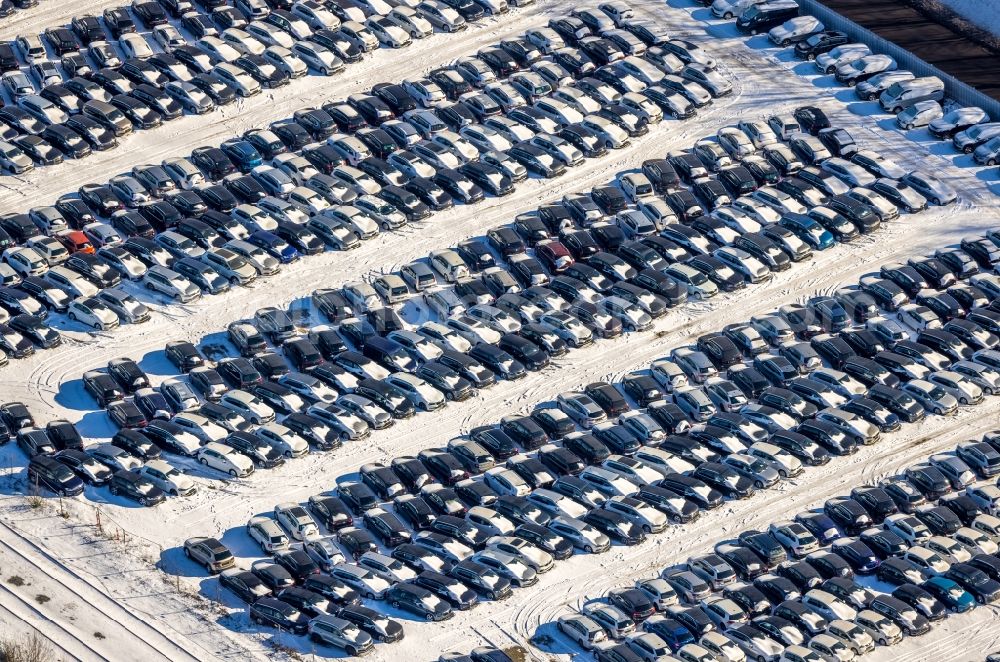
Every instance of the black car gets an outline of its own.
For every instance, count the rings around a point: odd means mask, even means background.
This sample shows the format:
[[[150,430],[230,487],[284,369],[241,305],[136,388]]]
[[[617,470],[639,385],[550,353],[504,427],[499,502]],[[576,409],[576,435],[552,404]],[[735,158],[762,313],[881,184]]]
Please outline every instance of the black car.
[[[353,524],[353,518],[346,505],[339,497],[310,497],[307,503],[308,510],[322,525],[331,530],[335,531]]]
[[[345,483],[337,486],[337,495],[340,499],[350,510],[356,516],[361,516],[365,511],[378,505],[379,501],[377,496],[368,486],[361,483]]]
[[[132,471],[119,470],[114,473],[109,484],[110,493],[116,496],[120,495],[137,502],[144,506],[149,507],[157,505],[165,500],[165,494],[147,479],[141,475]]]
[[[29,484],[42,487],[61,496],[75,496],[83,493],[85,483],[68,466],[55,458],[44,455],[36,455],[29,460],[27,474]]]
[[[797,108],[793,113],[793,116],[806,133],[817,136],[820,130],[831,127],[831,123],[825,113],[820,109],[814,106],[805,106]]]
[[[393,642],[401,640],[404,636],[403,628],[398,622],[376,611],[360,605],[352,605],[343,608],[338,612],[338,616],[354,624],[380,642]]]
[[[777,605],[787,600],[794,600],[801,596],[802,592],[797,585],[788,578],[772,574],[766,574],[760,576],[753,580],[753,586],[763,593],[768,600],[773,604]]]
[[[974,596],[978,603],[985,604],[995,601],[1000,595],[1000,582],[991,578],[982,570],[969,563],[954,563],[948,571],[944,573],[944,577],[957,583]]]
[[[271,589],[259,578],[250,571],[243,571],[236,570],[221,573],[219,579],[220,585],[230,590],[249,604],[266,597],[270,597],[272,593]]]
[[[803,40],[799,41],[795,44],[795,53],[798,58],[809,60],[814,60],[817,55],[828,52],[834,48],[848,43],[850,39],[846,33],[834,30],[824,30],[824,31],[816,33]]]
[[[305,634],[308,629],[309,616],[301,612],[290,604],[273,597],[262,597],[255,602],[251,603],[248,610],[250,620],[255,623],[269,626],[299,634]]]
[[[300,549],[293,549],[275,553],[274,558],[275,562],[292,576],[297,582],[301,582],[306,578],[320,572],[319,567],[306,552]]]

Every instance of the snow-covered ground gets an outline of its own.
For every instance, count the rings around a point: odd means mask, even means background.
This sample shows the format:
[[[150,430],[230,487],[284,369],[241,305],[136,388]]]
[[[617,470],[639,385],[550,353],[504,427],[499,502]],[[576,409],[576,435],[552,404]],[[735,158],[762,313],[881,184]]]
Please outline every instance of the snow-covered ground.
[[[605,159],[591,160],[555,183],[528,181],[511,196],[437,214],[417,228],[378,238],[349,253],[330,253],[303,260],[274,279],[193,305],[164,307],[148,324],[123,327],[111,335],[73,333],[73,342],[5,367],[0,401],[22,400],[44,421],[62,417],[76,421],[86,437],[107,437],[113,429],[82,389],[81,374],[119,355],[131,355],[155,379],[174,372],[160,351],[168,339],[200,341],[264,305],[286,304],[320,286],[336,286],[371,272],[381,272],[514,218],[515,214],[574,190],[583,190],[736,122],[815,103],[860,141],[904,165],[928,169],[962,191],[959,204],[905,217],[856,243],[834,247],[763,285],[707,303],[682,307],[657,320],[655,329],[574,352],[548,369],[515,383],[502,382],[476,399],[398,423],[390,430],[331,454],[313,454],[240,482],[222,484],[196,472],[200,493],[188,499],[173,499],[153,510],[106,502],[108,492],[88,490],[86,500],[66,501],[62,518],[53,500],[34,510],[22,495],[24,456],[11,444],[0,449],[0,629],[28,621],[68,659],[268,659],[274,633],[250,627],[235,601],[178,552],[178,545],[190,535],[219,535],[244,560],[258,553],[241,529],[249,516],[270,510],[278,501],[299,500],[330,490],[336,478],[356,472],[359,465],[445,444],[451,437],[552,398],[560,391],[639,368],[698,335],[851,281],[882,264],[932,250],[995,226],[999,204],[996,169],[973,169],[970,156],[959,156],[921,131],[902,134],[874,103],[864,103],[786,52],[773,51],[762,36],[745,41],[730,24],[708,22],[709,12],[684,0],[633,0],[637,10],[715,52],[737,90],[687,123],[668,123]],[[526,645],[537,629],[582,600],[676,562],[743,528],[757,527],[892,472],[936,450],[1000,424],[1000,402],[993,401],[950,420],[935,419],[802,475],[797,481],[707,514],[692,526],[676,527],[642,545],[593,558],[576,556],[503,603],[488,603],[439,625],[406,621],[407,638],[398,644],[376,647],[375,660],[431,660],[444,650],[465,650],[484,642]],[[542,3],[459,36],[436,36],[400,55],[383,51],[343,79],[303,82],[274,100],[251,101],[238,113],[216,115],[137,136],[107,159],[74,168],[53,168],[0,193],[0,208],[15,210],[47,202],[87,181],[100,181],[141,161],[159,161],[326,99],[415,74],[413,60],[426,70],[503,37],[546,22],[545,14],[567,7],[565,3]],[[998,645],[997,610],[984,608],[936,626],[933,634],[870,656],[882,660],[980,660]],[[573,650],[559,636],[545,655],[563,658]],[[277,636],[277,643],[312,652],[304,642]],[[20,586],[7,580],[15,573],[29,582]],[[44,26],[57,19],[33,13]],[[98,2],[68,13],[98,9]],[[331,649],[316,649],[315,656],[332,655]]]
[[[1000,0],[931,0],[950,9],[979,27],[1000,38]]]

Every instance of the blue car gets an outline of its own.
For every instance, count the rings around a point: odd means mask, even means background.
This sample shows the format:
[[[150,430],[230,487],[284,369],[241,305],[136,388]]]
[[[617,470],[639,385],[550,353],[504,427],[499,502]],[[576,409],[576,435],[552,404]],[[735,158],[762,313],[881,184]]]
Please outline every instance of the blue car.
[[[220,148],[226,155],[237,167],[242,172],[246,173],[250,171],[255,167],[263,164],[263,158],[256,148],[249,141],[238,139],[231,139],[222,143]]]
[[[642,626],[645,631],[659,636],[671,649],[674,652],[686,644],[695,643],[696,639],[688,629],[678,621],[673,619],[654,616],[647,620]]]
[[[280,237],[273,233],[268,231],[256,231],[247,238],[248,242],[260,248],[277,259],[282,263],[289,263],[297,260],[301,257],[301,253]]]
[[[967,611],[976,605],[976,601],[973,596],[954,581],[941,576],[936,576],[925,581],[921,586],[927,591],[933,595],[950,610],[959,613]]]
[[[811,217],[801,214],[790,213],[782,216],[779,224],[792,232],[811,247],[818,250],[824,250],[834,245],[835,239],[831,233]]]

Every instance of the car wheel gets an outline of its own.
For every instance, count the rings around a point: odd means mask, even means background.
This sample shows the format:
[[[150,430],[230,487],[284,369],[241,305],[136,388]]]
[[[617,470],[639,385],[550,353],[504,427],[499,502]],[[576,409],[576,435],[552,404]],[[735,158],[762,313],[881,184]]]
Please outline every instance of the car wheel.
[[[614,148],[613,144],[611,140],[606,140],[605,143],[605,148],[609,150]]]
[[[652,528],[648,525],[644,525],[642,528],[643,532],[648,535],[652,533]]]
[[[780,478],[785,479],[787,479],[789,476],[787,472],[788,471],[780,470],[779,473]]]
[[[208,463],[206,459],[204,458],[200,458],[199,461],[202,464],[207,466]]]
[[[98,323],[93,324],[93,328],[98,331],[103,330],[103,326],[100,322],[96,322]]]
[[[77,319],[75,313],[71,312],[68,314],[68,318],[72,321],[76,321]]]
[[[234,478],[236,478],[239,476],[238,475],[235,469],[230,469],[228,473]]]
[[[939,415],[943,415],[943,409],[942,409],[938,407],[934,407],[933,410],[932,410],[934,414]]]
[[[174,497],[178,497],[179,495],[178,491],[175,489],[174,489],[170,491],[169,494]]]
[[[764,489],[765,485],[764,485],[763,481],[757,480],[754,483],[756,489]]]
[[[426,612],[424,616],[425,616],[425,620],[429,621],[433,621],[434,619],[434,614],[431,612]]]
[[[321,68],[320,72],[323,76],[327,76],[329,75],[329,71],[328,69],[324,67],[325,68]]]
[[[781,47],[787,47],[790,43],[790,41],[786,39],[781,42]]]
[[[939,206],[941,205],[941,203],[940,199],[936,198],[932,198],[931,201],[934,205]]]
[[[584,551],[590,554],[593,554],[595,550],[594,549],[591,545],[585,545],[583,549],[584,549]]]
[[[964,406],[969,404],[969,402],[967,398],[963,398],[959,400],[960,404]]]
[[[349,656],[356,657],[358,654],[358,650],[356,647],[352,646],[347,646],[346,645],[345,650]]]
[[[815,59],[815,55],[811,53],[807,55],[807,60],[810,61],[814,61]]]
[[[119,494],[119,490],[117,486],[112,485],[109,489],[109,490],[111,494],[116,496]]]
[[[729,20],[733,19],[734,17],[732,13],[725,13],[723,17],[724,19]]]

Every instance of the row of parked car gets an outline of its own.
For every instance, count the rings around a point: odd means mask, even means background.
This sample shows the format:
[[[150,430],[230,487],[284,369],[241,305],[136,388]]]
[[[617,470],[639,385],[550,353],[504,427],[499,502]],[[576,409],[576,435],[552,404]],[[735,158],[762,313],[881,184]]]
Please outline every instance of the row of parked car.
[[[186,43],[175,27],[160,24],[152,28],[166,52],[156,53],[142,36],[128,31],[118,41],[126,58],[123,63],[109,43],[99,39],[87,48],[116,64],[76,75],[64,83],[56,70],[49,85],[39,94],[19,67],[13,48],[5,47],[13,70],[2,76],[16,105],[0,109],[1,144],[0,166],[17,174],[33,167],[33,160],[49,163],[114,147],[118,137],[131,132],[134,126],[149,128],[187,112],[202,113],[266,87],[280,86],[312,69],[326,75],[343,69],[345,60],[359,60],[362,52],[383,43],[395,47],[409,42],[409,35],[431,34],[433,21],[451,30],[465,26],[460,11],[434,0],[424,5],[387,7],[388,16],[372,15],[364,25],[349,20],[345,22],[313,0],[294,5],[291,13],[278,8],[248,26],[225,28],[219,36],[204,34],[195,45]],[[607,64],[668,39],[664,31],[621,15],[619,29],[602,10],[586,10],[582,15],[551,19],[567,38],[547,27],[536,40],[573,74],[581,76],[601,64]],[[65,27],[47,31],[48,41],[62,43],[70,60],[89,70],[74,33]],[[494,66],[514,69],[536,50],[533,44],[515,47],[514,62],[505,51],[483,57]],[[420,94],[442,96],[439,84],[453,100],[468,86],[461,76],[445,76]],[[17,43],[27,59],[44,57],[45,45],[38,37],[21,37]],[[712,87],[722,84],[718,77],[696,65],[684,76]],[[41,59],[32,65],[41,81],[49,80],[41,69],[52,64]],[[470,0],[451,0],[474,13],[483,11]],[[216,29],[206,17],[206,28],[200,31],[185,23],[194,34]],[[512,89],[498,90],[504,100],[519,95]],[[682,73],[683,63],[672,58],[673,73]],[[324,21],[339,23],[339,30],[319,27]],[[438,20],[446,13],[462,23]],[[138,2],[145,7],[159,7],[155,1]],[[95,30],[101,30],[96,18],[91,17]],[[673,84],[683,87],[678,76]]]
[[[486,241],[467,241],[452,249],[433,251],[427,262],[413,262],[397,273],[313,293],[310,304],[333,325],[318,325],[302,336],[291,314],[275,308],[261,309],[252,320],[231,323],[227,333],[241,356],[210,363],[190,343],[170,343],[166,355],[190,380],[170,379],[156,391],[134,363],[119,360],[108,365],[109,373],[87,372],[83,383],[121,428],[145,428],[152,441],[239,478],[308,451],[304,436],[323,449],[338,441],[361,438],[417,411],[437,410],[449,400],[466,400],[499,379],[517,379],[548,366],[550,358],[598,339],[643,329],[692,292],[701,297],[763,279],[794,257],[804,259],[810,253],[781,255],[785,261],[768,267],[746,252],[733,253],[742,263],[756,268],[737,271],[703,253],[681,233],[675,243],[665,238],[671,226],[659,237],[651,220],[643,227],[588,225],[579,202],[568,200],[489,233]],[[412,297],[411,289],[421,294],[433,318],[413,331],[392,308]],[[656,169],[670,196],[678,196],[680,178],[669,161],[648,162],[643,170]],[[620,184],[630,195],[651,184],[644,174],[627,175]],[[595,247],[585,254],[563,248],[562,259],[548,233],[562,233],[568,245]],[[174,421],[190,431],[185,439],[165,421],[175,414]],[[833,244],[831,235],[814,236],[817,249]],[[291,414],[292,426],[273,423],[275,414]],[[200,443],[225,441],[230,448],[201,448]],[[596,190],[588,200],[609,198],[608,192]],[[672,157],[682,171],[688,154]],[[497,255],[509,265],[507,271],[497,266]],[[438,278],[454,286],[438,289]],[[226,441],[228,431],[245,433]],[[538,260],[525,254],[530,245]],[[651,197],[638,193],[641,205]],[[199,408],[209,420],[190,411]],[[618,236],[617,249],[607,243]],[[252,435],[252,426],[267,424]],[[309,425],[322,423],[322,433]],[[716,236],[701,238],[706,245]]]
[[[160,419],[176,413],[196,433],[183,444],[173,438],[163,444],[235,476],[247,476],[255,464],[233,452],[221,458],[219,448],[200,449],[199,442],[224,440],[227,430],[247,432],[253,424],[271,423],[276,412],[323,419],[334,430],[309,436],[327,446],[327,436],[356,439],[420,410],[436,410],[450,400],[465,400],[500,378],[516,379],[547,366],[551,357],[599,339],[650,327],[652,319],[686,298],[689,286],[695,296],[704,297],[770,276],[770,269],[748,253],[736,252],[733,257],[757,268],[739,272],[698,251],[702,244],[685,244],[690,237],[680,233],[676,243],[657,235],[651,218],[642,226],[588,226],[582,202],[571,199],[489,233],[486,241],[465,241],[454,249],[433,251],[426,262],[412,262],[398,273],[378,277],[372,284],[353,282],[338,290],[319,290],[311,296],[311,305],[334,326],[318,325],[302,338],[291,315],[274,307],[260,310],[252,320],[230,324],[228,334],[241,356],[221,359],[212,368],[190,343],[170,343],[166,353],[181,371],[190,371],[189,383],[172,378],[158,390],[148,388],[148,379],[131,363],[126,371],[109,364],[109,374],[87,372],[83,383],[120,427],[147,427],[146,433],[162,435]],[[272,454],[250,453],[259,466],[270,466],[307,451],[308,443],[286,428],[269,424],[270,439],[257,441]],[[412,330],[392,308],[412,297],[411,290],[421,293],[433,319]],[[669,161],[651,162],[643,168],[660,174],[659,183],[678,197],[680,178]],[[621,186],[643,205],[652,203],[640,189],[652,187],[644,174],[624,176]],[[210,401],[209,418],[224,427],[193,425],[186,413],[202,405],[198,395]],[[569,250],[547,233],[561,233],[567,244],[590,251]],[[610,198],[607,188],[593,191],[590,201]],[[829,234],[818,237],[817,249],[833,244]],[[673,157],[679,168],[690,162],[686,154]],[[508,271],[497,266],[497,255],[508,263]],[[438,290],[438,278],[455,285]],[[270,350],[267,339],[285,356]],[[141,389],[133,386],[138,370]],[[527,256],[529,245],[537,259]],[[716,236],[701,239],[707,245]]]
[[[0,83],[11,105],[4,107],[0,96],[0,168],[18,175],[37,165],[48,165],[115,147],[118,139],[136,130],[154,128],[185,113],[202,114],[305,75],[335,75],[379,46],[398,48],[439,31],[453,32],[466,29],[469,21],[481,18],[489,5],[507,4],[501,0],[476,3],[471,0],[417,0],[389,5],[379,0],[357,2],[302,0],[296,2],[243,0],[232,5],[222,0],[202,0],[197,8],[187,0],[136,0],[129,6],[105,9],[102,19],[92,15],[76,16],[68,26],[50,27],[40,35],[22,35],[13,42],[0,44]]]
[[[492,598],[498,598],[494,584],[455,569],[471,561],[518,586],[534,584],[536,575],[576,549],[599,554],[615,542],[634,545],[673,522],[692,521],[701,509],[719,507],[726,498],[741,498],[802,472],[802,465],[826,464],[832,455],[847,455],[929,412],[948,414],[959,405],[981,403],[984,389],[1000,393],[999,354],[957,330],[992,312],[998,289],[978,286],[999,282],[993,273],[973,275],[972,285],[951,285],[964,270],[941,269],[944,280],[931,285],[912,267],[886,267],[883,278],[865,278],[859,287],[794,306],[700,338],[697,347],[679,348],[648,371],[629,374],[619,389],[600,383],[559,396],[554,405],[477,430],[443,448],[360,468],[361,482],[340,482],[333,496],[316,495],[306,505],[278,504],[273,518],[253,518],[247,528],[268,555],[273,534],[293,551],[277,551],[274,561],[255,562],[256,574],[286,566],[299,541],[304,556],[322,562],[315,547],[328,547],[356,559],[366,581],[353,584],[363,596],[378,598],[380,590],[410,582],[409,573],[443,569]],[[995,512],[997,490],[972,484],[970,467],[988,477],[996,475],[1000,456],[994,436],[984,442],[961,444],[954,455],[939,455],[878,486],[898,509],[934,526],[946,516],[937,508],[915,510],[927,499],[936,500],[954,489],[973,488],[947,499],[948,508],[974,504],[962,535],[969,544],[986,545],[1000,533],[986,513]],[[917,326],[897,337],[885,331],[903,327],[879,313],[893,314],[908,296],[895,282],[903,272],[915,277],[914,296],[966,299],[968,307],[936,318],[950,330]],[[820,540],[838,526],[858,536],[869,524],[849,499],[834,499],[819,512],[795,520]],[[940,264],[965,254],[966,272],[995,270],[998,246],[989,239],[970,240],[940,256]],[[779,577],[800,578],[814,564],[839,577],[839,554],[858,563],[860,546],[844,544],[833,554],[812,555],[806,563],[783,565]],[[759,567],[764,541],[751,535],[715,550],[733,568]],[[890,508],[883,513],[887,533],[870,532],[863,544],[875,546],[890,533],[902,536],[915,522]],[[336,558],[333,576],[351,585],[352,564]],[[866,504],[862,491],[884,502],[875,488],[857,491],[851,498]],[[431,618],[426,597],[412,612]],[[996,347],[997,337],[980,327],[985,344]],[[679,573],[668,574],[674,591],[680,593]],[[913,260],[924,270],[938,259]],[[930,307],[920,305],[921,315],[931,322]],[[891,561],[879,577],[891,581]],[[318,536],[321,526],[337,537]],[[670,615],[681,622],[687,609]],[[367,530],[352,526],[362,517]],[[751,556],[732,547],[749,546]],[[979,306],[959,293],[972,294]]]
[[[0,0],[0,17],[7,17],[15,14],[19,10],[37,6],[37,0]]]
[[[1000,127],[983,109],[973,106],[948,108],[944,83],[937,77],[918,77],[912,71],[898,69],[896,62],[888,55],[874,53],[867,44],[855,42],[843,31],[827,29],[813,16],[800,16],[787,2],[777,3],[767,0],[717,0],[711,3],[713,14],[720,18],[732,18],[752,10],[758,12],[781,5],[788,5],[782,12],[791,12],[791,17],[770,30],[769,37],[773,43],[782,47],[793,45],[796,57],[815,62],[818,71],[825,74],[834,74],[838,82],[854,86],[858,98],[869,101],[878,100],[883,109],[895,114],[898,126],[905,130],[926,127],[933,136],[940,139],[951,139],[958,150],[973,155],[977,165],[993,166],[1000,162]]]
[[[962,442],[954,452],[937,454],[876,486],[858,486],[848,495],[827,500],[823,508],[771,523],[765,531],[749,530],[651,578],[637,578],[632,587],[611,590],[603,599],[586,600],[580,612],[560,617],[555,627],[576,644],[595,653],[597,660],[619,662],[677,660],[688,662],[742,662],[746,659],[805,662],[845,662],[901,640],[929,632],[934,621],[1000,600],[1000,521],[997,517],[1000,491],[992,481],[1000,471],[1000,445],[995,431],[979,441]]]
[[[186,303],[204,291],[218,292],[278,271],[282,264],[331,245],[346,250],[383,229],[395,228],[459,201],[472,202],[483,197],[483,188],[501,196],[512,190],[514,180],[523,179],[537,158],[561,170],[583,158],[576,146],[542,129],[557,127],[551,118],[542,118],[538,133],[510,117],[533,109],[523,105],[509,110],[508,117],[490,116],[483,125],[454,126],[468,139],[448,129],[434,111],[413,109],[405,111],[412,122],[386,121],[380,129],[363,128],[354,136],[332,135],[338,125],[332,117],[353,117],[355,128],[366,122],[360,112],[371,105],[392,114],[382,99],[392,98],[405,107],[418,105],[405,86],[377,85],[376,95],[352,97],[354,105],[341,104],[327,112],[316,108],[296,116],[303,123],[318,121],[331,142],[301,150],[314,160],[281,151],[300,145],[298,122],[273,127],[275,132],[258,130],[187,159],[172,159],[159,166],[137,166],[131,175],[116,177],[108,187],[89,185],[54,205],[0,218],[0,226],[9,236],[4,254],[10,280],[25,276],[45,306],[63,313],[71,306],[74,319],[104,331],[122,322],[148,319],[146,307],[119,287],[123,276]],[[595,79],[591,97],[568,85],[560,88],[599,108],[593,119],[622,131],[613,145],[622,146],[629,140],[625,131],[600,115],[599,95],[622,96],[618,90]],[[522,154],[490,124],[523,139],[522,162],[487,147],[507,148],[512,155]],[[389,163],[374,155],[357,136],[368,137],[388,151]],[[552,98],[546,102],[570,121],[578,112]],[[238,167],[249,174],[233,174],[222,184],[201,184]],[[588,148],[587,156],[598,156],[606,150],[598,141]],[[262,150],[279,168],[257,165]],[[646,132],[648,124],[640,118],[633,132]],[[423,139],[413,124],[427,120]],[[650,121],[660,121],[659,108],[651,108]],[[662,204],[655,209],[659,222],[666,211]],[[408,137],[392,137],[387,131],[397,129]],[[412,151],[400,149],[413,141]]]

